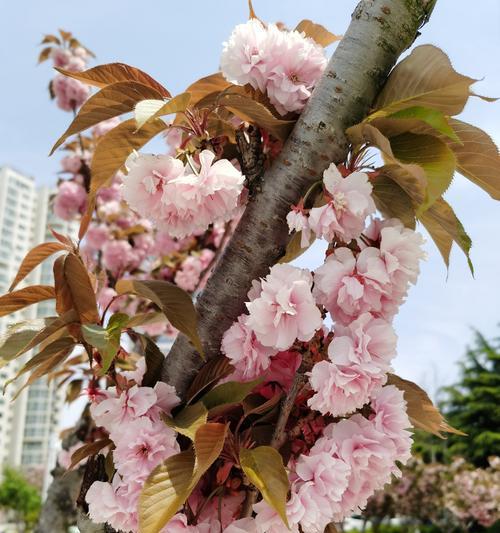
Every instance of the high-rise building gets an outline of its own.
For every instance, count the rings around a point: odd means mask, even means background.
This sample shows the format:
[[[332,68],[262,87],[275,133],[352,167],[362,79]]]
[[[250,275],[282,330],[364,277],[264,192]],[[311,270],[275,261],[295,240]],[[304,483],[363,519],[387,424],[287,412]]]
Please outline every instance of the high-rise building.
[[[54,383],[42,378],[23,391],[13,403],[12,398],[20,384],[11,385],[4,396],[0,396],[0,464],[8,464],[39,475],[40,482],[47,477],[46,473],[53,466],[54,458],[53,449],[63,403],[61,396]],[[33,178],[24,175],[9,167],[0,167],[0,293],[4,294],[13,280],[21,262],[28,251],[39,243],[54,240],[49,228],[51,227],[60,233],[75,236],[78,229],[77,223],[64,221],[55,217],[50,208],[51,190],[46,187],[37,187]],[[8,317],[0,318],[0,334],[4,333],[9,325],[22,321],[55,315],[54,301],[49,300],[30,307]],[[32,272],[24,284],[53,284],[52,261],[48,260]],[[14,375],[23,363],[34,354],[30,353],[0,369],[0,385]]]

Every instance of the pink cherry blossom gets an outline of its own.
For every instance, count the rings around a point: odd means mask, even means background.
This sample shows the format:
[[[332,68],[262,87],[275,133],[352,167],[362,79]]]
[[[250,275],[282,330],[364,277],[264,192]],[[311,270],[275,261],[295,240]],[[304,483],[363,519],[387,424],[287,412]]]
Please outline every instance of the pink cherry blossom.
[[[407,414],[406,408],[407,404],[402,391],[393,385],[389,385],[380,389],[374,396],[371,401],[371,407],[374,413],[371,420],[377,430],[391,438],[396,448],[396,460],[405,463],[410,459],[411,455],[412,438],[409,430],[412,426]]]
[[[193,233],[205,231],[210,223],[217,221],[226,221],[232,218],[238,206],[239,198],[243,189],[244,177],[228,160],[222,159],[214,162],[215,154],[208,150],[204,150],[199,154],[200,168],[196,173],[188,173],[167,183],[162,201],[164,207],[162,223],[162,227],[173,236],[183,237]]]
[[[380,257],[380,250],[371,247],[362,250],[357,259],[349,248],[337,248],[315,272],[315,283],[313,293],[317,302],[325,306],[335,320],[345,324],[358,317],[361,313],[368,312],[389,319],[395,314],[398,302],[393,301],[390,292],[389,278],[384,263]]]
[[[71,111],[78,108],[83,104],[90,94],[90,87],[75,79],[59,74],[54,77],[54,78],[51,85],[58,107],[65,111]]]
[[[58,190],[53,202],[53,209],[56,216],[64,220],[72,220],[76,215],[81,214],[85,211],[87,203],[87,194],[84,188],[79,184],[74,181],[62,181],[58,187]]]
[[[287,350],[297,339],[307,342],[322,325],[322,319],[321,314],[315,303],[311,293],[312,279],[311,273],[304,269],[300,269],[287,264],[279,264],[272,267],[269,274],[261,282],[262,291],[259,297],[246,304],[250,315],[247,324],[255,333],[256,337],[264,346],[273,347],[279,350]]]
[[[272,30],[273,34],[271,38],[268,31],[258,19],[251,19],[247,22],[236,26],[227,42],[223,43],[223,50],[220,61],[220,65],[223,75],[227,80],[237,84],[244,85],[249,84],[253,87],[265,91],[270,69],[269,61],[274,62],[273,54],[273,40],[277,40],[278,36],[276,29]]]
[[[50,54],[50,58],[51,58],[55,67],[65,68],[69,62],[72,56],[71,51],[60,47],[53,47]]]
[[[386,375],[382,373],[373,375],[365,371],[361,365],[338,366],[328,361],[321,361],[316,363],[308,374],[311,387],[315,394],[307,401],[310,407],[324,414],[329,414],[333,416],[342,416],[351,413],[368,402],[373,392],[385,383]]]
[[[169,156],[146,154],[136,154],[128,158],[126,165],[129,170],[123,181],[122,192],[124,200],[136,211],[144,217],[159,221],[163,218],[163,205],[162,201],[166,183],[184,174],[184,167],[181,161]]]
[[[275,44],[272,48],[271,54],[275,60],[269,73],[266,89],[271,102],[280,114],[284,115],[288,112],[300,112],[309,98],[315,85],[322,75],[327,63],[324,49],[310,38],[296,31],[283,31],[275,30],[275,25],[269,24],[268,31],[271,39],[275,39]],[[279,31],[279,38],[272,36]]]
[[[123,424],[115,424],[110,436],[116,447],[113,453],[113,458],[116,469],[125,479],[133,479],[137,481],[144,481],[155,466],[167,458],[179,452],[179,447],[176,440],[176,432],[161,421],[153,422],[148,417],[141,417],[134,420],[130,420]]]
[[[181,288],[188,292],[194,291],[198,284],[203,268],[202,262],[198,256],[190,255],[182,262],[180,270],[177,271],[174,279],[175,283]]]
[[[361,365],[366,372],[374,374],[389,371],[392,358],[396,355],[396,345],[397,337],[391,324],[384,320],[373,316],[369,313],[364,313],[346,327],[338,323],[335,328],[335,335],[328,347],[328,353],[330,361],[338,366]]]
[[[136,261],[136,258],[133,253],[133,249],[129,242],[125,240],[112,240],[106,242],[102,248],[102,262],[105,268],[115,274],[125,271],[128,267]]]
[[[310,245],[311,239],[311,230],[308,217],[304,214],[303,209],[295,205],[288,214],[286,218],[289,228],[289,232],[292,233],[293,231],[297,232],[301,231],[301,248],[305,248]]]
[[[110,305],[109,310],[113,312],[120,310],[121,306],[120,300],[115,300],[112,304],[111,301],[119,294],[115,290],[109,287],[103,287],[99,292],[97,296],[97,300],[99,307],[103,310]]]
[[[309,216],[309,226],[316,235],[330,241],[337,237],[348,243],[353,239],[359,237],[363,230],[365,221],[368,216],[375,212],[375,205],[371,196],[372,187],[365,173],[353,172],[344,179],[333,162],[323,173],[323,180],[328,201],[324,206],[311,208]]]
[[[142,483],[139,483],[132,479],[124,481],[119,474],[115,474],[112,483],[101,482],[97,481],[93,483],[87,492],[86,497],[86,501],[89,506],[89,514],[91,519],[97,523],[107,523],[117,530],[127,532],[138,532],[138,527],[137,504],[142,487]]]
[[[248,315],[241,315],[238,319],[225,333],[222,340],[221,350],[228,358],[235,369],[231,379],[247,381],[254,379],[262,374],[271,365],[271,357],[278,351],[273,348],[264,346],[258,341],[254,332],[248,325],[249,318]]]
[[[111,432],[116,426],[120,426],[146,414],[157,403],[157,395],[153,389],[149,387],[141,387],[136,385],[117,395],[116,388],[110,388],[105,391],[106,397],[97,403],[91,405],[91,413],[97,425],[104,427]]]
[[[110,238],[110,234],[109,227],[103,223],[99,224],[91,223],[85,235],[85,248],[93,252],[101,250],[104,245]]]
[[[69,172],[75,174],[79,173],[82,166],[82,158],[78,155],[67,155],[61,159],[61,166],[64,172]]]

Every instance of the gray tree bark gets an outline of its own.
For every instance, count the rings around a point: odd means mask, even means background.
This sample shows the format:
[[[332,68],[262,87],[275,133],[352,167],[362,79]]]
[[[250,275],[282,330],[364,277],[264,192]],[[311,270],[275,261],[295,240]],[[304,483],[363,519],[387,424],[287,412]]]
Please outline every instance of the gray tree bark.
[[[338,46],[313,94],[297,122],[281,153],[264,176],[261,188],[253,195],[231,240],[227,246],[197,303],[197,309],[200,317],[199,330],[207,359],[213,358],[219,353],[222,335],[245,309],[244,303],[252,281],[266,275],[269,269],[284,253],[289,237],[285,218],[290,208],[322,174],[331,162],[341,162],[346,158],[348,147],[345,130],[363,119],[400,54],[413,43],[421,26],[427,21],[435,0],[363,0],[356,7],[348,30]],[[185,335],[179,335],[163,365],[162,380],[173,385],[182,397],[203,362]]]
[[[263,178],[261,186],[255,191],[231,240],[227,246],[197,303],[197,310],[200,316],[199,329],[206,356],[209,360],[219,354],[222,335],[245,309],[244,303],[252,281],[266,275],[270,266],[274,265],[284,253],[289,239],[288,228],[285,219],[291,205],[296,204],[311,185],[318,180],[331,162],[339,163],[346,158],[348,147],[345,130],[363,119],[399,56],[414,42],[420,28],[428,19],[436,0],[362,0],[355,9],[348,30],[338,46],[313,94],[297,122],[281,153]],[[163,364],[162,380],[174,386],[182,397],[204,362],[186,337],[180,334]],[[92,524],[83,514],[77,522],[82,533],[104,533],[110,529]]]

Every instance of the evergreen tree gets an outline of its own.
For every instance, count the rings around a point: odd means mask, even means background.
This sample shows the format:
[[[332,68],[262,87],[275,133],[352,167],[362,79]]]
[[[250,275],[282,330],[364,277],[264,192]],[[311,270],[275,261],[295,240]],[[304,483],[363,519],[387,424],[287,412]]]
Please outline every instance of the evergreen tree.
[[[474,347],[467,349],[465,361],[461,363],[461,378],[458,384],[444,389],[449,395],[444,407],[447,418],[451,425],[467,433],[467,437],[450,435],[446,443],[446,457],[450,459],[454,456],[460,455],[478,467],[487,466],[488,457],[494,455],[500,455],[500,337],[489,341],[481,333],[476,332]]]

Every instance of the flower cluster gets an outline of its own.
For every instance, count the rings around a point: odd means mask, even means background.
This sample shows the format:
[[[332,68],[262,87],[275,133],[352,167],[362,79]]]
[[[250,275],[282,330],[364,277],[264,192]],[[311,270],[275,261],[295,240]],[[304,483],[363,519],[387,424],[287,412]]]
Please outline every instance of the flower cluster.
[[[246,304],[249,314],[240,316],[223,337],[222,350],[235,367],[238,378],[246,380],[259,376],[270,366],[272,357],[281,351],[288,350],[296,340],[309,341],[322,326],[322,316],[312,297],[312,276],[309,271],[284,264],[272,266],[269,275],[259,282],[255,282],[248,296],[250,301]]]
[[[391,360],[396,355],[396,336],[390,322],[405,298],[410,284],[415,283],[419,270],[419,262],[424,256],[422,249],[423,240],[420,235],[405,227],[396,219],[382,221],[374,220],[365,233],[357,236],[361,244],[355,250],[345,247],[338,247],[315,272],[314,296],[330,313],[335,323],[334,337],[328,349],[328,360],[317,363],[310,372],[310,382],[315,394],[310,400],[310,406],[325,414],[340,416],[354,411],[368,402],[372,393],[385,383]]]
[[[307,455],[300,455],[297,461],[290,463],[291,496],[287,504],[287,517],[292,531],[296,532],[300,530],[309,533],[322,532],[331,521],[340,521],[361,509],[373,493],[390,481],[392,474],[399,474],[395,461],[406,462],[409,458],[412,441],[410,432],[406,430],[411,426],[406,411],[406,403],[400,390],[391,385],[381,389],[373,396],[372,413],[368,419],[359,414],[324,427],[322,436],[314,444]],[[259,502],[255,507],[256,532],[284,533],[288,531],[277,514],[264,502]]]
[[[61,74],[57,74],[52,81],[50,86],[50,90],[59,108],[65,111],[74,111],[80,107],[87,99],[90,93],[90,87],[76,79]],[[65,47],[61,46],[52,48],[50,56],[53,62],[54,66],[72,72],[76,72],[85,70],[89,58],[89,54],[87,50],[81,46],[73,47]]]
[[[314,87],[326,67],[326,57],[323,49],[310,38],[297,31],[289,31],[279,28],[274,24],[265,25],[256,19],[251,19],[247,23],[236,26],[228,41],[224,44],[220,63],[222,72],[225,78],[234,83],[242,85],[248,84],[266,94],[279,113],[284,115],[288,112],[300,112],[309,98]]]
[[[178,159],[165,155],[136,154],[127,161],[128,173],[124,180],[122,192],[124,198],[133,209],[143,216],[150,218],[159,227],[174,237],[181,237],[204,232],[210,224],[219,221],[227,221],[235,216],[243,186],[244,178],[240,171],[228,160],[222,159],[214,162],[215,154],[208,150],[203,150],[199,155],[199,170],[195,170],[194,166],[190,164],[185,165]]]
[[[489,458],[489,466],[485,468],[475,468],[459,457],[450,464],[426,463],[419,457],[414,457],[402,470],[402,477],[393,481],[384,491],[371,497],[363,514],[366,520],[378,521],[394,516],[420,524],[432,523],[440,529],[448,531],[455,530],[466,531],[479,525],[488,528],[500,520],[500,458],[494,457]]]
[[[178,404],[179,400],[173,388],[161,382],[157,383],[154,388],[139,386],[130,380],[125,390],[110,388],[95,396],[90,410],[96,423],[107,431],[114,444],[113,460],[116,471],[110,483],[97,481],[92,484],[86,495],[90,516],[96,523],[107,522],[115,529],[126,531],[138,531],[137,502],[145,481],[153,469],[164,460],[180,451],[176,438],[176,432],[165,425],[160,418],[161,413],[168,413]],[[140,372],[135,378],[141,380]]]
[[[324,205],[307,209],[302,205],[295,206],[286,218],[291,231],[302,231],[301,246],[305,247],[309,244],[312,231],[318,238],[323,238],[330,242],[336,239],[342,242],[348,243],[353,239],[358,238],[365,226],[365,221],[367,217],[375,212],[375,205],[371,195],[373,187],[369,181],[367,174],[360,172],[353,172],[343,178],[336,165],[332,163],[323,173]]]

